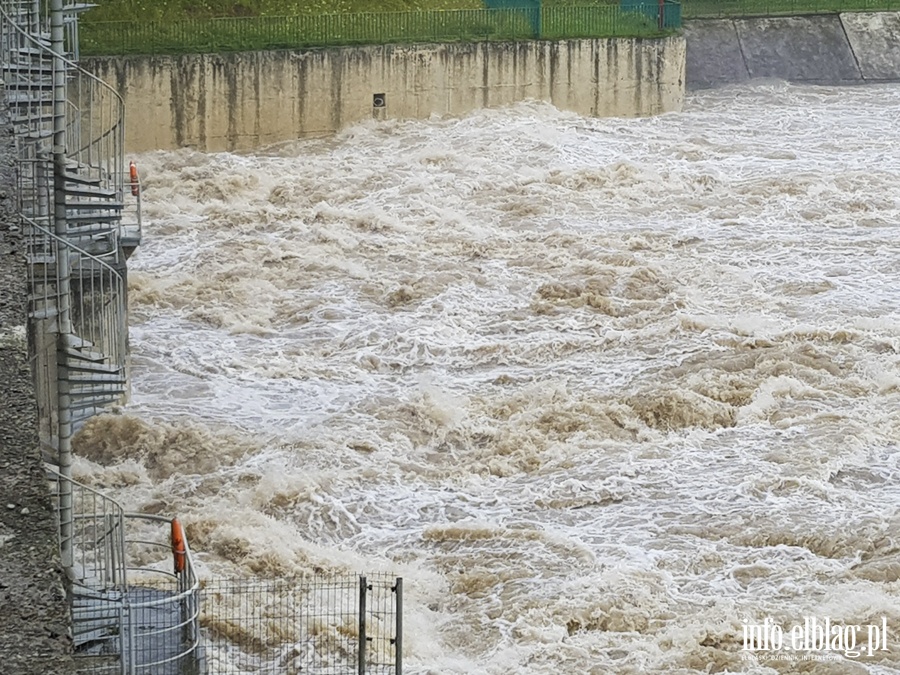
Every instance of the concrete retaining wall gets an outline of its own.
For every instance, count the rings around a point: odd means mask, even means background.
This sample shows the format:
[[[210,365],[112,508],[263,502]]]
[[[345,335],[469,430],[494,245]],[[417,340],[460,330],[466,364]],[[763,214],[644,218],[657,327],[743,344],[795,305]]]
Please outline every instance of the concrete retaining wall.
[[[870,82],[900,81],[900,12],[884,12],[776,18],[697,20],[686,22],[685,35],[687,42],[687,87],[692,90],[737,83],[754,78],[775,78],[795,82],[815,84],[846,84]]]
[[[460,115],[479,108],[506,105],[527,99],[547,100],[560,108],[591,116],[641,116],[681,110],[684,95],[685,43],[681,36],[661,39],[611,39],[427,45],[391,45],[303,51],[277,51],[211,55],[113,57],[86,59],[83,65],[122,92],[128,113],[126,147],[131,152],[187,146],[210,151],[251,149],[275,142],[334,132],[345,126],[370,117],[426,118],[434,114]],[[373,108],[373,96],[385,95],[385,107]]]

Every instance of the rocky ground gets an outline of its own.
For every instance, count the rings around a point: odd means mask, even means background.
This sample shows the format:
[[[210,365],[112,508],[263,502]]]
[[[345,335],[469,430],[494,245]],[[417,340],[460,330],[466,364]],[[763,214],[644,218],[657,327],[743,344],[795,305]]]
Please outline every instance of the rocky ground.
[[[54,516],[42,467],[37,435],[37,420],[32,381],[27,358],[25,274],[23,240],[16,226],[8,132],[0,125],[0,231],[0,671],[5,675],[63,675],[73,672],[66,603],[64,595]]]

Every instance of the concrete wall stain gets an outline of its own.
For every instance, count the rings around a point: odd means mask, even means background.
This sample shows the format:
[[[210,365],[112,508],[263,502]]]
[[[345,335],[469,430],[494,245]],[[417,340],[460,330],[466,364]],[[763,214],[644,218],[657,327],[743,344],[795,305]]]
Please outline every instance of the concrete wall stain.
[[[507,105],[526,99],[539,99],[583,115],[638,116],[682,109],[685,43],[681,36],[656,39],[610,39],[426,45],[391,45],[299,51],[279,51],[214,55],[107,57],[85,58],[85,65],[103,79],[120,83],[130,115],[125,134],[128,152],[190,147],[208,151],[250,150],[272,143],[331,133],[373,116],[372,94],[387,93],[386,118],[427,118],[432,115],[462,115],[482,107]]]

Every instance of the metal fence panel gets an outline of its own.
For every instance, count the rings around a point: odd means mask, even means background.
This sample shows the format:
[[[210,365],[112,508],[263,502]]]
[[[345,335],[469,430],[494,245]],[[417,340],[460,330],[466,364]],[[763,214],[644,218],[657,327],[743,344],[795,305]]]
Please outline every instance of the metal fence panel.
[[[208,675],[294,675],[300,673],[318,675],[400,674],[401,670],[400,610],[401,580],[381,574],[364,576],[306,577],[287,579],[218,579],[201,582],[201,623]]]
[[[304,48],[374,44],[533,39],[552,39],[629,36],[656,36],[680,27],[680,12],[676,11],[677,3],[644,2],[626,9],[616,5],[566,6],[542,7],[538,5],[522,7],[520,1],[520,6],[489,9],[329,14],[303,14],[281,17],[234,17],[170,21],[118,21],[108,22],[84,21],[80,27],[80,48],[83,55],[159,53],[189,53],[294,48]],[[658,19],[661,12],[666,18],[661,25]]]

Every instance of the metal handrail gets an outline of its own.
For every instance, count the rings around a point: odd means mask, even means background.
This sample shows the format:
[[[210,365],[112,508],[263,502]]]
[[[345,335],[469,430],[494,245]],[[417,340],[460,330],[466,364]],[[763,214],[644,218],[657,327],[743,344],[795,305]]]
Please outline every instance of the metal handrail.
[[[169,610],[178,612],[178,620],[160,628],[133,624],[129,633],[130,651],[125,660],[133,668],[130,672],[154,675],[167,664],[177,663],[185,665],[192,659],[198,658],[201,647],[200,620],[200,586],[189,545],[185,539],[184,544],[184,569],[180,572],[172,572],[152,567],[127,565],[133,579],[136,574],[161,579],[163,585],[161,589],[159,582],[151,583],[150,588],[167,591],[167,595],[157,599],[139,600],[129,599],[128,610],[131,616],[140,616],[144,610]],[[125,538],[127,560],[129,548],[139,546],[172,551],[172,543],[143,539]],[[126,521],[142,521],[169,526],[172,519],[163,516],[135,513],[125,513]],[[179,645],[180,649],[158,652],[152,649],[140,649],[136,645],[155,639]],[[144,585],[135,578],[132,588],[140,588]]]
[[[116,90],[102,80],[62,54],[58,54],[22,27],[9,15],[4,7],[0,4],[0,37],[4,49],[12,53],[11,41],[18,47],[27,47],[54,58],[54,69],[58,65],[65,68],[70,80],[68,84],[69,102],[78,112],[79,117],[76,124],[70,119],[70,129],[77,132],[78,140],[71,145],[75,149],[67,153],[68,157],[82,165],[94,177],[102,181],[101,185],[114,190],[119,198],[124,197],[124,123],[125,107],[123,98]],[[7,27],[11,28],[16,40],[12,40]]]
[[[139,171],[136,180],[132,180],[129,168],[129,174],[125,183],[126,189],[131,191],[134,202],[126,201],[122,212],[121,225],[121,234],[123,241],[123,246],[127,247],[136,241],[140,241],[143,229],[142,216],[142,202],[143,188]]]
[[[127,305],[120,211],[124,208],[124,103],[118,92],[62,55],[61,0],[52,0],[53,19],[45,26],[39,0],[15,4],[0,3],[0,48],[7,99],[12,107],[16,142],[18,211],[27,236],[30,329],[36,334],[34,359],[36,388],[46,430],[43,440],[56,449],[57,468],[49,469],[55,486],[54,494],[62,562],[68,576],[73,624],[83,628],[77,636],[83,646],[99,640],[119,659],[119,674],[155,673],[160,658],[145,655],[140,648],[156,634],[176,632],[178,649],[165,652],[164,662],[193,653],[199,646],[199,587],[189,552],[185,552],[186,565],[161,599],[154,599],[150,606],[171,605],[179,609],[179,619],[146,636],[142,596],[128,584],[128,573],[140,570],[129,565],[129,541],[126,537],[126,515],[118,502],[71,479],[71,439],[75,425],[117,398],[124,387],[127,355]],[[50,26],[50,43],[40,36]]]
[[[69,483],[72,499],[73,525],[70,543],[74,561],[67,571],[72,582],[99,593],[117,592],[122,598],[127,589],[127,570],[124,533],[125,512],[119,503],[99,491],[64,476],[48,465],[46,470],[54,485],[53,497],[57,504],[64,489],[64,483]],[[60,539],[65,536],[60,528]]]
[[[29,265],[27,265],[31,292],[30,307],[32,314],[55,307],[61,282],[55,257],[63,255],[69,257],[72,272],[78,272],[79,279],[71,278],[68,282],[79,291],[77,295],[79,302],[72,305],[73,325],[75,333],[91,351],[102,353],[108,365],[124,368],[126,364],[126,335],[119,324],[126,311],[126,287],[123,274],[103,258],[112,259],[114,264],[118,262],[119,251],[113,251],[101,256],[93,254],[65,239],[28,217],[22,216],[26,229],[30,228],[28,243]],[[43,259],[46,264],[36,264]]]
[[[105,605],[118,607],[119,629],[109,640],[110,646],[119,658],[119,663],[109,671],[131,675],[157,675],[167,664],[192,665],[201,657],[200,608],[200,585],[189,544],[184,540],[184,570],[175,572],[133,564],[132,559],[136,545],[169,552],[173,549],[168,541],[128,537],[129,523],[140,521],[168,526],[172,519],[162,516],[126,512],[117,501],[92,488],[64,476],[48,465],[47,473],[55,485],[54,498],[61,493],[64,484],[68,484],[73,500],[73,523],[72,548],[75,560],[69,571],[71,582],[79,586],[84,597],[95,597]],[[147,610],[156,612],[167,611],[178,618],[160,626],[146,621]],[[162,596],[142,599],[141,593],[161,590]],[[155,640],[170,647],[163,650],[146,646]],[[147,577],[148,573],[155,577],[151,582]]]
[[[121,217],[125,205],[124,104],[121,96],[107,84],[50,47],[43,36],[50,25],[41,9],[42,0],[14,3],[0,2],[0,40],[8,98],[15,107],[14,116],[17,161],[17,206],[28,227],[30,314],[36,333],[50,335],[57,333],[73,337],[67,344],[89,346],[93,358],[98,353],[124,377],[126,361],[126,306],[122,239],[131,251],[140,237],[140,227],[131,226],[123,233]],[[66,373],[57,367],[51,339],[36,343],[41,350],[34,360],[44,440],[68,448],[73,428],[67,424],[69,405],[61,380]],[[65,87],[61,113],[66,117],[64,126],[54,125],[61,85]],[[100,408],[82,408],[81,419]],[[82,218],[68,222],[70,208]],[[68,201],[71,194],[80,202],[83,193],[88,204]],[[64,137],[70,150],[60,148]]]

